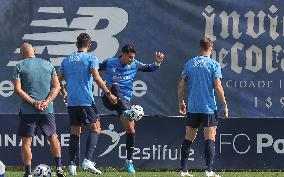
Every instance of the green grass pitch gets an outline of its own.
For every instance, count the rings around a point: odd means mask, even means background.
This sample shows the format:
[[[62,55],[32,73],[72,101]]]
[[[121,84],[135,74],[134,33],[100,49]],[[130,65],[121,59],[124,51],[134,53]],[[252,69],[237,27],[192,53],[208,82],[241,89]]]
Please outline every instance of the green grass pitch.
[[[148,177],[178,177],[180,173],[176,172],[141,172],[137,171],[135,175],[126,173],[127,172],[115,172],[111,171],[113,172],[105,172],[101,175],[99,177]],[[284,172],[219,172],[218,174],[222,176],[223,177],[284,177]],[[17,171],[7,171],[5,175],[5,177],[23,177],[23,172]],[[78,172],[78,175],[75,177],[92,177],[97,176],[87,172]],[[190,173],[192,174],[196,177],[204,177],[204,174],[201,172],[194,172]]]

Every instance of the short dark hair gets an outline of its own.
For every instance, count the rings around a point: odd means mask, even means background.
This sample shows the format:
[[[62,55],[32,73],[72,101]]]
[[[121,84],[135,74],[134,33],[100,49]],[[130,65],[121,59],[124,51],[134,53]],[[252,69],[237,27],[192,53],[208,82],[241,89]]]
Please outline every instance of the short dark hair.
[[[124,46],[123,45],[122,52],[123,53],[127,54],[131,53],[135,53],[136,55],[136,51],[133,45],[129,44],[128,44]]]
[[[86,33],[81,33],[77,38],[77,47],[80,48],[88,47],[91,43],[91,37]]]
[[[208,51],[210,47],[213,47],[214,42],[209,38],[207,37],[205,37],[201,39],[200,42],[200,46],[203,51]]]

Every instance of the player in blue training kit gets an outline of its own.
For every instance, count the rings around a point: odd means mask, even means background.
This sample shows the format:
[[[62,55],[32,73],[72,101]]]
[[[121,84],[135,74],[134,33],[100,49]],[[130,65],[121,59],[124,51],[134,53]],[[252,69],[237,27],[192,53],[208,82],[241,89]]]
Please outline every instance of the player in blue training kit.
[[[22,140],[21,153],[23,162],[25,166],[25,172],[24,177],[32,177],[31,170],[32,154],[31,149],[32,137],[36,134],[41,133],[46,136],[47,136],[50,143],[50,148],[56,163],[56,175],[59,177],[64,177],[66,176],[63,171],[61,163],[61,149],[56,132],[56,128],[55,117],[53,111],[53,101],[57,95],[60,89],[60,87],[55,70],[51,63],[43,59],[35,57],[35,52],[31,44],[25,43],[20,48],[21,55],[24,59],[23,61],[16,65],[13,76],[15,92],[22,98],[22,102],[19,115],[20,119],[18,130],[18,134]]]
[[[151,64],[144,64],[140,62],[135,59],[136,51],[132,45],[125,45],[122,49],[122,53],[120,57],[116,58],[109,58],[100,63],[100,70],[105,71],[104,75],[106,80],[106,84],[113,94],[118,98],[117,102],[118,103],[114,105],[110,103],[105,94],[102,96],[103,103],[105,107],[112,111],[115,110],[120,118],[121,123],[124,128],[126,132],[126,148],[127,152],[126,167],[129,173],[136,173],[132,161],[133,155],[135,136],[135,125],[133,120],[131,120],[131,114],[130,109],[131,107],[130,102],[132,95],[132,83],[135,76],[138,71],[145,72],[152,72],[158,69],[160,65],[163,60],[164,56],[161,52],[157,52],[155,58],[155,63]]]
[[[205,159],[206,161],[205,176],[210,177],[221,177],[212,171],[212,167],[215,154],[215,141],[216,131],[218,123],[217,118],[217,107],[215,97],[215,91],[219,99],[223,105],[224,118],[228,118],[228,110],[223,88],[221,84],[221,79],[222,77],[220,64],[210,58],[213,48],[213,41],[209,38],[204,38],[200,40],[200,45],[201,55],[189,60],[184,67],[178,87],[178,91],[179,109],[181,114],[185,115],[187,114],[188,123],[186,127],[186,132],[184,140],[181,147],[181,167],[180,176],[192,176],[187,170],[188,159],[190,147],[196,136],[200,123],[204,127],[205,149]],[[186,110],[185,97],[185,90],[187,90],[187,108]]]
[[[71,127],[71,132],[69,144],[69,150],[70,162],[69,171],[70,175],[77,175],[75,161],[77,152],[79,148],[79,138],[81,131],[81,125],[87,125],[90,131],[86,144],[85,160],[83,160],[82,167],[85,170],[89,170],[94,173],[101,174],[101,171],[96,168],[93,159],[93,153],[95,149],[99,135],[101,131],[100,122],[97,110],[95,106],[94,97],[92,92],[93,80],[94,80],[107,96],[107,98],[112,104],[116,104],[116,97],[111,94],[98,72],[99,64],[98,60],[94,55],[87,53],[91,45],[91,39],[89,35],[85,33],[81,33],[77,38],[77,45],[78,51],[73,53],[65,58],[63,60],[58,72],[58,75],[61,86],[61,92],[64,96],[64,100],[67,104]],[[66,90],[62,82],[63,76],[66,82]]]

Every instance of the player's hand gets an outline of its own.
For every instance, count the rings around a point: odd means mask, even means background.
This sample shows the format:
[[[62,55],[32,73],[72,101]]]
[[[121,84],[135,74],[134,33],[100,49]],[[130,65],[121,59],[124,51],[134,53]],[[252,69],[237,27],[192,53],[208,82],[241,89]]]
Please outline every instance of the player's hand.
[[[160,52],[156,52],[155,55],[155,60],[158,64],[162,64],[160,63],[162,62],[164,58],[164,54]]]
[[[112,105],[113,103],[114,105],[117,104],[117,97],[110,93],[110,94],[107,95],[108,98]]]
[[[179,102],[179,111],[182,115],[186,115],[186,111],[187,113],[186,109],[186,105],[184,101],[185,100],[183,100]]]
[[[47,109],[48,105],[49,105],[49,101],[48,100],[45,100],[41,101],[39,105],[39,110],[41,111],[45,111],[43,110]]]
[[[39,111],[41,111],[39,105],[40,105],[40,101],[34,101],[32,104],[34,108],[38,110]]]
[[[33,104],[36,110],[37,109],[39,111],[43,112],[48,106],[48,102],[45,100],[41,100],[43,101],[37,101]]]
[[[225,104],[224,103],[223,108],[224,119],[227,119],[228,117],[228,111],[227,104]]]

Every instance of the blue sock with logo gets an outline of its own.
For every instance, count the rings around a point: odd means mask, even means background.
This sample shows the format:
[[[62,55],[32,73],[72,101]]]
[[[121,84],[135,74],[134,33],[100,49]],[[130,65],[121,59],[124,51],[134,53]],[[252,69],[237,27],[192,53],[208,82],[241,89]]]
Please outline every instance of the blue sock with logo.
[[[25,165],[25,176],[31,175],[31,165],[27,165],[26,167]]]
[[[189,154],[190,150],[190,147],[192,143],[192,141],[184,139],[184,140],[181,146],[181,159],[180,163],[181,167],[181,171],[185,172],[187,171],[188,161]]]
[[[213,140],[206,140],[205,143],[205,153],[206,165],[206,169],[204,170],[211,172],[213,169],[213,167],[212,167],[215,154],[215,141]]]
[[[91,162],[93,158],[93,153],[96,147],[99,135],[98,133],[94,131],[90,131],[87,141],[86,146],[86,153],[85,155],[86,159],[90,160]]]
[[[79,136],[72,134],[70,135],[69,148],[69,152],[70,164],[75,165],[76,154],[77,154],[79,147]]]
[[[133,156],[134,147],[135,141],[135,134],[132,134],[126,133],[126,144],[127,156],[127,160],[132,160]]]

